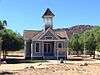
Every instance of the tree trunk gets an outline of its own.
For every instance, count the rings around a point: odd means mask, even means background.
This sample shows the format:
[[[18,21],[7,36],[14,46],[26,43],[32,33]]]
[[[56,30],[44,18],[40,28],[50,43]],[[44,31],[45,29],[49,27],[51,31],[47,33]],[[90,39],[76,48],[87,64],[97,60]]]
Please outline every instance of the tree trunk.
[[[4,55],[5,53],[3,49],[3,51],[3,61],[4,59]]]
[[[95,52],[94,50],[93,59],[95,59]]]
[[[90,54],[90,57],[92,57],[92,54]]]
[[[91,56],[92,58],[93,52],[90,51],[90,58]]]
[[[7,59],[6,58],[6,52],[7,51],[3,50],[3,60]]]
[[[79,51],[77,51],[77,56],[79,56]]]

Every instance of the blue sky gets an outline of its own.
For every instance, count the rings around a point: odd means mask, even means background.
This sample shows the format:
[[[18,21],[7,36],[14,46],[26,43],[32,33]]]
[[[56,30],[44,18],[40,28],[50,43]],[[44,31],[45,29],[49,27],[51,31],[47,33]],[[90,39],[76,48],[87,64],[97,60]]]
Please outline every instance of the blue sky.
[[[43,29],[43,22],[41,17],[45,11],[47,9],[45,8],[50,8],[52,12],[56,15],[54,19],[54,28],[58,28],[69,27],[73,26],[77,24],[85,24],[100,25],[100,0],[0,0],[0,20],[5,20],[5,18],[8,22],[8,28],[12,29],[17,32],[23,33],[23,30],[30,29],[36,30]]]

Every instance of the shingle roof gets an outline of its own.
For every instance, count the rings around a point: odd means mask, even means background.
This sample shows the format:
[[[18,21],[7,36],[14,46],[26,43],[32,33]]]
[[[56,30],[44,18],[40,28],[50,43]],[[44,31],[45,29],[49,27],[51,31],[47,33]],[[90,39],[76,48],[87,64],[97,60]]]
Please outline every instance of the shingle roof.
[[[24,39],[32,39],[32,37],[36,36],[40,31],[28,30],[24,30],[24,35],[23,33]]]
[[[28,39],[38,40],[40,36],[44,34],[46,32],[44,31],[39,31],[29,30],[25,30],[24,33],[24,39],[30,40]],[[65,30],[59,30],[55,31],[54,29],[55,35],[56,35],[61,39],[66,39],[67,38],[68,40],[68,36]]]
[[[40,36],[45,32],[43,31],[40,32],[35,36],[31,39],[33,40],[38,40]]]
[[[44,13],[42,17],[47,16],[55,16],[48,7],[45,13]]]
[[[56,36],[58,36],[62,39],[66,39],[67,38],[68,40],[68,36],[65,30],[58,30],[54,32],[58,35]]]

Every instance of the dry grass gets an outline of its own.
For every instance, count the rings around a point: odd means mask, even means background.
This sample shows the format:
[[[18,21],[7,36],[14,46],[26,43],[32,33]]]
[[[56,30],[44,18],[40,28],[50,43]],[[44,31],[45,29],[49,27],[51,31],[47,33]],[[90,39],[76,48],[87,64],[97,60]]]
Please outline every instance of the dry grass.
[[[79,64],[48,64],[44,65],[40,65],[36,67],[32,68],[28,67],[22,70],[16,71],[18,72],[14,74],[16,75],[100,75],[100,64],[90,64],[86,66],[84,66],[86,65],[82,66]]]

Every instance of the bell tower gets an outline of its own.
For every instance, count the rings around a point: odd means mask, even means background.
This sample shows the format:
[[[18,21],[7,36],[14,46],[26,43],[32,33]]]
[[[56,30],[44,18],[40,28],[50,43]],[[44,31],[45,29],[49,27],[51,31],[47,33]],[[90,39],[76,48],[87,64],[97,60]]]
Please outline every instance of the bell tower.
[[[48,28],[51,28],[52,30],[53,26],[53,18],[55,15],[51,12],[49,8],[47,8],[47,9],[43,15],[42,17],[44,22],[45,28],[46,31]]]

